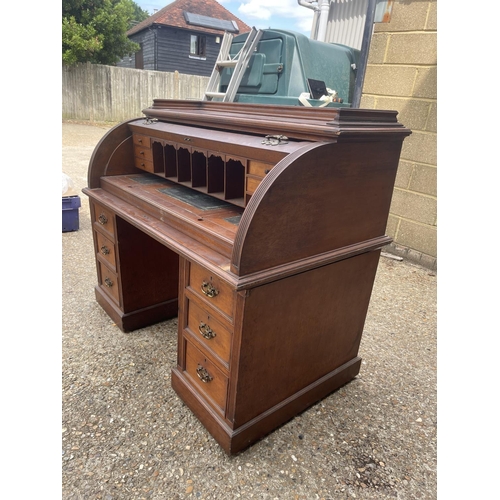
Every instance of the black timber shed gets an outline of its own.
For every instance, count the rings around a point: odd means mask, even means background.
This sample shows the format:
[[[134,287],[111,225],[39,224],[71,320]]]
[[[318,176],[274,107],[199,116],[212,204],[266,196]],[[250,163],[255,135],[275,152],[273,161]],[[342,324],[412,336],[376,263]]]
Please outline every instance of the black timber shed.
[[[250,31],[250,27],[214,0],[176,0],[135,26],[127,32],[128,38],[142,46],[138,53],[126,55],[116,66],[149,70],[172,72],[202,76],[210,76],[220,49],[220,46],[225,30],[236,35]]]

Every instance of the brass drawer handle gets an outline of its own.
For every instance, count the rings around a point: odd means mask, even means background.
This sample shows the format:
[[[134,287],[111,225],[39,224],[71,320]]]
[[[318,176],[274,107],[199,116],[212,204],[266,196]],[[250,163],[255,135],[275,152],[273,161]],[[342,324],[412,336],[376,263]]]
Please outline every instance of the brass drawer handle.
[[[202,382],[207,383],[213,380],[213,379],[208,372],[203,366],[199,365],[198,366],[196,370],[198,376]]]
[[[105,225],[108,221],[108,219],[104,213],[101,213],[98,218],[98,222],[102,225]]]
[[[200,322],[199,329],[200,334],[206,339],[210,340],[214,338],[216,334],[208,325],[202,322]]]
[[[205,281],[204,280],[201,286],[202,292],[207,296],[211,298],[216,297],[219,293],[219,292],[212,284]]]
[[[109,278],[107,276],[104,280],[104,284],[108,287],[111,288],[113,285],[113,281]]]
[[[110,253],[110,251],[108,247],[104,245],[100,248],[101,253],[104,255],[109,255]]]

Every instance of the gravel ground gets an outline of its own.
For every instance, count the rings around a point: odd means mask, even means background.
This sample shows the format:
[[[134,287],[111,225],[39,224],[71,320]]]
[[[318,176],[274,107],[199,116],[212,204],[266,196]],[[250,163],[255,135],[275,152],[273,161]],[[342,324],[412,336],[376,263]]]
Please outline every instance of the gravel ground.
[[[363,360],[360,374],[356,379],[298,416],[238,456],[228,457],[170,387],[170,369],[176,362],[176,319],[126,334],[121,332],[95,301],[94,288],[96,278],[88,200],[80,191],[86,184],[86,171],[93,148],[110,126],[63,123],[63,171],[71,177],[81,197],[80,226],[78,231],[62,234],[63,295],[62,300],[62,494],[63,500],[202,499],[254,498],[259,499],[437,499],[436,273],[403,261],[381,258],[360,350]]]

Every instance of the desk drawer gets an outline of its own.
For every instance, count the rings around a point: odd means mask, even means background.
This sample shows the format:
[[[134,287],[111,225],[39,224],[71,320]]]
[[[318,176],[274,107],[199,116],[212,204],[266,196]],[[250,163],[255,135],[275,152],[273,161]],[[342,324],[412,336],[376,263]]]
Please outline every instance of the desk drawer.
[[[103,291],[119,305],[120,302],[119,297],[120,297],[119,290],[119,279],[117,274],[109,269],[108,267],[99,261],[97,263],[99,271],[99,284]]]
[[[135,166],[140,169],[152,173],[154,173],[153,153],[150,147],[141,145],[134,144],[134,156]],[[150,138],[142,135],[144,142],[150,143]]]
[[[108,209],[104,207],[99,204],[95,203],[94,206],[94,210],[93,219],[97,226],[107,231],[113,238],[115,233],[115,226],[114,213]]]
[[[253,194],[258,186],[262,180],[263,179],[259,177],[247,176],[246,181],[246,192],[249,194]]]
[[[102,234],[98,232],[95,232],[96,236],[96,253],[103,259],[116,271],[116,257],[115,246],[113,242]]]
[[[263,178],[266,174],[267,175],[274,166],[274,164],[266,163],[255,160],[248,160],[248,168],[247,170],[249,175],[251,175]]]
[[[233,318],[234,300],[234,292],[231,286],[209,271],[195,263],[191,263],[190,268],[189,285],[193,292],[227,315],[228,317]]]
[[[153,161],[149,161],[141,158],[135,157],[135,166],[140,169],[150,173],[154,173],[155,172],[154,165]]]
[[[151,161],[153,160],[152,150],[150,148],[146,148],[139,146],[134,146],[134,155],[136,159]]]
[[[193,384],[196,388],[198,393],[202,395],[207,401],[223,413],[225,409],[227,395],[228,381],[227,377],[202,352],[187,340],[185,341],[186,366],[185,370]]]
[[[192,300],[188,302],[188,322],[187,327],[207,348],[219,357],[228,365],[229,361],[231,342],[231,333],[217,319],[215,315],[208,312],[197,304],[196,302]]]
[[[150,148],[151,146],[151,138],[148,136],[140,134],[133,134],[133,142],[134,146],[138,146],[144,148]]]

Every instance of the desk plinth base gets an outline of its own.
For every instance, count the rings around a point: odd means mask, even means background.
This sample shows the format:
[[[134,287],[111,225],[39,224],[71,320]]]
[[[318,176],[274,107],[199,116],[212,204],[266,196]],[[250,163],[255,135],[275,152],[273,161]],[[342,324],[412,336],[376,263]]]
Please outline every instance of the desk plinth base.
[[[218,415],[195,391],[177,367],[172,370],[172,387],[185,403],[193,412],[227,454],[232,455],[239,453],[317,402],[341,387],[356,377],[360,370],[361,358],[356,357],[305,388],[238,428],[232,429],[225,420]]]
[[[126,313],[117,307],[97,285],[95,289],[96,300],[119,328],[125,333],[130,332],[139,328],[143,328],[178,316],[178,300],[174,299],[167,301],[145,308]]]

